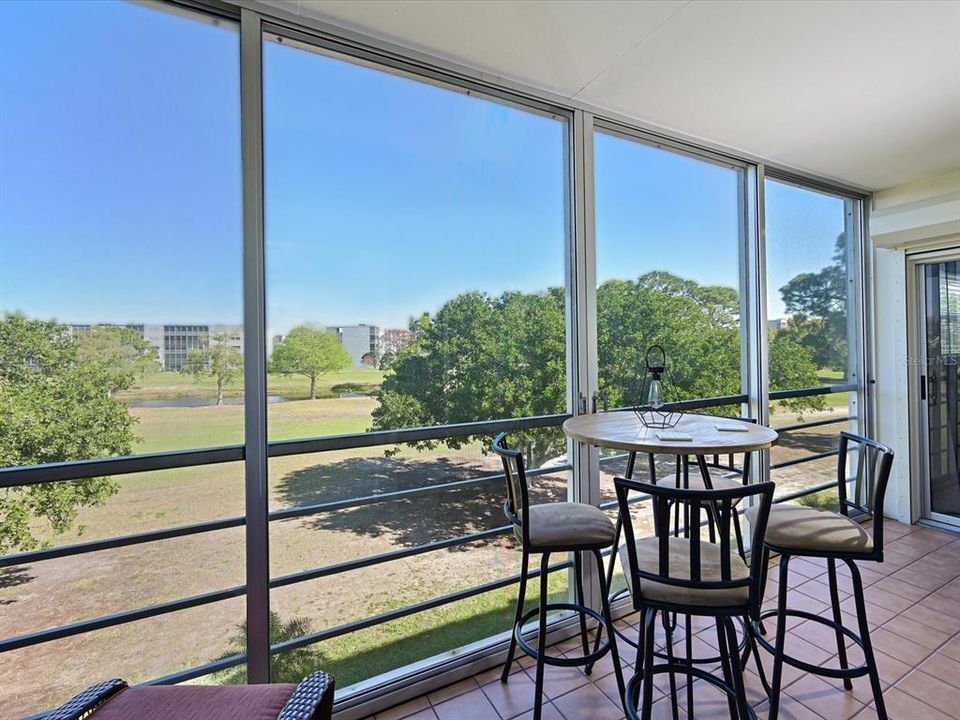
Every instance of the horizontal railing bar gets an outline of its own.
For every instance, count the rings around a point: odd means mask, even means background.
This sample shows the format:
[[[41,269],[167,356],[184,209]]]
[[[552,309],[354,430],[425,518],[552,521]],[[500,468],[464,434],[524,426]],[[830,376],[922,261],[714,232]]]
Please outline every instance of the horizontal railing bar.
[[[244,594],[246,589],[245,584],[221,590],[102,617],[15,637],[0,641],[0,653],[155,616],[221,601]],[[277,588],[348,571],[362,568],[498,536],[509,532],[511,526],[507,525],[475,533],[458,536],[399,550],[361,558],[275,578],[270,581],[271,590]]]
[[[624,453],[610,456],[603,456],[599,458],[599,463],[602,464],[609,463],[626,459],[629,457],[630,453]]]
[[[243,526],[246,517],[238,516],[225,519],[106,539],[19,553],[0,557],[0,568],[118,548]],[[316,514],[322,512],[359,506],[429,492],[450,490],[487,482],[502,481],[505,476],[501,474],[392,492],[277,511],[270,513],[270,521]],[[530,477],[567,471],[573,468],[570,464],[533,469],[526,474]]]
[[[271,646],[272,654],[303,647],[378,625],[488,592],[519,582],[521,574],[499,580],[493,581],[384,613],[368,618],[351,622],[321,631],[279,643]],[[572,566],[572,561],[568,560],[548,567],[548,573]],[[541,570],[533,570],[526,575],[528,579],[539,577]]]
[[[246,591],[246,585],[242,585],[153,605],[133,610],[100,617],[6,639],[0,640],[0,654],[14,650],[110,627],[226,600],[243,595]]]
[[[73,480],[109,475],[117,475],[240,461],[246,456],[243,444],[212,448],[154,453],[137,455],[0,468],[0,488]],[[268,445],[268,457],[278,457],[308,453],[456,438],[538,428],[559,426],[570,414],[549,415],[359,433],[293,440],[271,441]],[[663,406],[672,410],[693,410],[742,403],[749,399],[745,394],[679,401]],[[784,399],[857,390],[856,383],[795,390],[775,391],[770,394],[771,399]],[[629,406],[617,410],[631,410]]]
[[[243,444],[213,448],[145,454],[34,465],[0,468],[0,488],[4,488],[83,479],[93,477],[118,475],[240,461],[246,456]]]
[[[802,457],[771,464],[770,469],[772,470],[818,460],[838,455],[839,450],[832,450],[824,452],[808,455]]]
[[[241,516],[206,522],[123,536],[100,540],[48,548],[3,556],[0,556],[0,568],[64,557],[158,541],[243,526],[246,519]]]
[[[444,539],[411,547],[356,559],[277,577],[270,581],[271,589],[316,579],[414,556],[499,536],[509,532],[513,526],[507,525],[478,532]]]
[[[332,501],[270,512],[270,521],[287,519],[331,511],[350,508],[438,491],[457,489],[490,482],[505,480],[505,476],[502,473],[463,480],[424,486],[358,497]],[[572,465],[564,464],[562,465],[537,468],[526,472],[527,478],[572,470]]]
[[[565,413],[549,415],[433,426],[396,430],[388,430],[295,440],[268,442],[268,457],[277,457],[319,452],[408,443],[483,435],[495,435],[501,432],[560,426],[570,415]]]
[[[832,385],[810,388],[770,391],[769,396],[770,400],[775,400],[788,399],[854,391],[859,389],[857,383],[844,383]]]
[[[841,423],[851,421],[857,420],[858,416],[851,416],[847,415],[839,418],[835,418],[801,423],[791,425],[771,428],[780,433],[784,433],[804,429]]]
[[[169,685],[181,683],[243,664],[247,659],[247,653],[239,653],[206,664],[153,679],[139,684],[148,686],[157,685]]]
[[[81,479],[106,475],[117,475],[236,461],[243,461],[246,448],[242,444],[211,448],[42,464],[0,468],[0,488]],[[293,440],[272,441],[268,443],[268,457],[279,457],[299,454],[436,440],[558,426],[571,415],[559,414],[368,432]],[[665,405],[668,409],[689,410],[747,402],[746,394],[679,401]]]
[[[245,445],[231,445],[213,448],[155,453],[4,468],[0,468],[0,488],[83,479],[93,477],[172,469],[245,460]],[[385,431],[379,431],[293,440],[273,441],[268,444],[268,457],[279,457],[307,453],[437,440],[536,428],[559,426],[570,416],[566,414],[549,415]]]
[[[695,399],[677,401],[663,404],[662,410],[675,410],[679,411],[700,409],[745,403],[749,399],[747,395],[742,394],[740,395],[732,395]],[[633,406],[622,406],[604,411],[608,412],[629,411],[633,410]]]

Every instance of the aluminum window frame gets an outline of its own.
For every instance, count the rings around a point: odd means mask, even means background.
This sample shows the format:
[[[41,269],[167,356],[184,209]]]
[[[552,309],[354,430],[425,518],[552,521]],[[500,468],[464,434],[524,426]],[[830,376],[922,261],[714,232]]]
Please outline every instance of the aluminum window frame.
[[[151,0],[148,5],[214,16],[240,23],[241,131],[244,208],[244,263],[245,384],[249,401],[245,406],[245,440],[242,445],[0,470],[0,487],[105,474],[115,474],[243,460],[246,470],[246,505],[245,516],[1,558],[3,565],[70,555],[245,524],[247,536],[247,583],[248,653],[150,681],[156,683],[177,682],[248,661],[249,682],[264,682],[268,677],[270,647],[267,626],[269,595],[268,530],[271,514],[265,503],[268,457],[395,443],[404,439],[449,437],[451,432],[485,433],[500,429],[557,425],[567,415],[590,411],[597,387],[593,132],[598,130],[743,170],[741,292],[747,325],[741,357],[743,395],[733,397],[762,422],[770,402],[766,356],[766,323],[764,181],[766,177],[849,199],[853,204],[857,248],[860,390],[868,397],[859,406],[865,432],[872,431],[870,407],[872,290],[870,284],[869,191],[775,163],[574,100],[252,0]],[[277,442],[268,441],[265,420],[265,297],[264,293],[262,43],[266,32],[297,36],[346,59],[456,91],[480,95],[527,110],[566,119],[568,140],[566,217],[567,347],[568,414]],[[495,664],[506,642],[495,637],[437,665],[428,661],[398,669],[381,682],[364,682],[360,693],[337,704],[344,717],[355,717]],[[599,502],[599,453],[594,449],[571,443],[570,462],[575,477],[569,485],[573,499]],[[596,579],[586,572],[587,593],[597,597]],[[768,463],[755,463],[762,480]]]

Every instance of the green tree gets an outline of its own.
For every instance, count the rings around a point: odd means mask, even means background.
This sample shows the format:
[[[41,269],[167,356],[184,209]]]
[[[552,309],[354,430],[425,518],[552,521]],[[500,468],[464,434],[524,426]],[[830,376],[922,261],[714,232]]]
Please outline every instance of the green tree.
[[[553,287],[542,294],[510,292],[494,297],[473,291],[449,300],[434,317],[425,315],[410,325],[414,340],[399,352],[384,377],[372,428],[379,430],[558,413],[566,409],[565,291]],[[657,342],[668,350],[667,393],[674,400],[737,394],[741,393],[739,299],[736,289],[703,285],[663,272],[651,272],[633,280],[609,280],[597,289],[599,383],[613,408],[639,403],[646,348]],[[782,342],[771,347],[771,372],[785,383],[801,377],[816,385],[816,368],[804,346]],[[524,452],[531,468],[565,452],[566,440],[557,428],[511,432],[511,441]],[[416,443],[422,449],[444,445],[456,449],[474,440],[470,437]],[[811,407],[821,399],[802,398],[793,407]],[[731,406],[716,412],[735,412]]]
[[[224,333],[219,333],[210,338],[202,338],[200,347],[189,352],[187,360],[182,371],[193,375],[197,378],[208,376],[214,379],[216,386],[216,405],[220,407],[223,403],[223,388],[241,376],[243,369],[243,357],[241,352],[229,344],[229,336]]]
[[[77,359],[82,363],[100,366],[112,379],[110,392],[116,392],[130,387],[138,376],[142,377],[149,372],[161,369],[157,357],[157,348],[146,340],[137,332],[131,328],[110,326],[98,326],[78,336]]]
[[[565,410],[565,295],[563,289],[553,288],[535,295],[509,291],[495,298],[479,292],[466,293],[447,302],[434,317],[425,315],[409,325],[414,339],[398,353],[381,386],[378,405],[373,414],[375,430],[557,413]],[[565,452],[564,436],[555,428],[518,431],[510,439],[526,452],[528,463],[535,464]],[[453,438],[442,443],[456,449],[472,441],[468,438]],[[436,441],[417,443],[420,449],[437,447]]]
[[[816,387],[820,384],[813,349],[798,342],[789,333],[775,332],[768,338],[770,383],[771,389],[791,389]],[[778,401],[782,405],[800,414],[805,410],[826,410],[826,404],[824,395],[792,398]]]
[[[793,278],[780,289],[786,311],[792,314],[787,327],[780,331],[791,336],[797,342],[811,349],[813,361],[820,367],[828,367],[837,370],[845,370],[847,361],[847,300],[848,284],[845,234],[840,234],[836,240],[832,264],[815,273],[807,272],[799,274]]]
[[[654,344],[662,345],[668,354],[668,367],[664,382],[668,398],[678,400],[740,393],[740,362],[739,299],[735,289],[702,285],[657,270],[641,276],[636,280],[612,280],[602,283],[597,292],[599,375],[600,387],[613,408],[642,403],[641,393],[647,349]]]
[[[21,466],[129,454],[137,438],[132,429],[135,422],[125,405],[109,396],[116,379],[99,364],[80,361],[77,340],[66,327],[57,323],[29,319],[21,314],[7,314],[0,321],[0,467]],[[50,483],[4,489],[0,494],[0,554],[33,549],[42,543],[44,534],[66,532],[73,526],[81,507],[101,504],[118,489],[116,483],[109,478],[95,477],[78,481]]]
[[[298,683],[310,673],[323,668],[326,663],[325,655],[315,647],[308,646],[277,653],[271,655],[270,668],[271,681],[281,683]],[[269,634],[271,645],[300,638],[312,632],[311,624],[306,618],[296,617],[284,622],[276,612],[271,611],[269,621]],[[219,659],[246,652],[247,644],[247,624],[243,623],[237,626],[238,632],[231,639],[231,650]],[[244,665],[222,671],[218,680],[224,684],[244,684],[246,680],[246,671]]]
[[[270,367],[272,372],[304,375],[310,379],[310,400],[316,400],[316,384],[317,378],[328,372],[340,370],[350,366],[352,358],[334,333],[311,325],[301,325],[292,329],[273,350]]]

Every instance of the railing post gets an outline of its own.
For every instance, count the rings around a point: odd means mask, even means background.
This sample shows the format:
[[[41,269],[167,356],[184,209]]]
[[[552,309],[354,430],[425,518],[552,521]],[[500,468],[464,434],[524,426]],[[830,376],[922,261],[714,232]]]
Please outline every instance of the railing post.
[[[263,204],[263,175],[262,40],[260,15],[252,11],[241,9],[241,124],[243,183],[243,226],[245,450],[246,528],[246,583],[247,683],[269,683],[270,653],[269,622],[269,557],[266,398],[266,348]]]

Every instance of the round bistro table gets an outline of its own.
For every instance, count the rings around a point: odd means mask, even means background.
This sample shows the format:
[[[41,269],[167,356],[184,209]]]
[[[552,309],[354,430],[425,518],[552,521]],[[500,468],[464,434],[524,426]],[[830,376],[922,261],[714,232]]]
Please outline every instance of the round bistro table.
[[[632,478],[637,453],[647,453],[649,462],[650,482],[656,482],[655,454],[674,455],[677,459],[679,476],[681,459],[686,473],[686,457],[695,456],[705,488],[712,488],[707,457],[714,457],[714,467],[719,466],[717,457],[744,453],[742,476],[748,478],[751,453],[769,448],[778,442],[778,433],[773,429],[740,419],[684,413],[673,428],[647,428],[632,410],[579,415],[564,421],[563,428],[566,435],[580,442],[602,448],[622,450],[630,452],[625,477]],[[616,526],[616,537],[607,572],[608,588],[611,582],[617,556],[623,519],[618,511]],[[687,660],[694,664],[720,662],[720,657],[692,658],[690,644],[689,616],[687,620]],[[622,589],[610,597],[611,602],[627,591]],[[636,648],[636,642],[617,632],[628,643]],[[689,437],[682,439],[670,438],[679,433]],[[734,432],[718,428],[738,428]],[[728,471],[733,467],[720,467]],[[739,537],[739,523],[736,527]]]
[[[653,454],[694,455],[701,457],[751,452],[768,448],[777,443],[778,435],[775,430],[739,419],[684,413],[675,427],[666,429],[645,427],[633,411],[616,411],[581,415],[570,418],[563,423],[563,431],[575,440],[598,447]],[[672,433],[683,433],[690,436],[690,440],[660,439]],[[743,428],[743,432],[718,430],[718,426]]]

